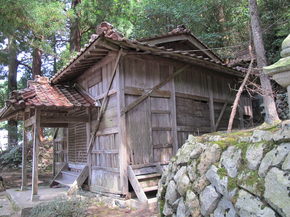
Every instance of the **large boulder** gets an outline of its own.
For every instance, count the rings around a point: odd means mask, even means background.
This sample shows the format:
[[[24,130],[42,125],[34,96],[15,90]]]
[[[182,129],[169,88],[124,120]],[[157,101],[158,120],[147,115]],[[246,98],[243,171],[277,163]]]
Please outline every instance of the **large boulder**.
[[[214,186],[213,185],[209,185],[202,191],[200,195],[201,213],[203,216],[207,216],[212,213],[213,213],[216,208],[219,201],[221,197],[221,195],[216,191]]]
[[[227,171],[228,175],[232,178],[233,178],[237,175],[239,166],[240,166],[242,157],[241,154],[242,150],[234,146],[229,146],[226,151],[222,153],[221,159],[220,162],[220,167],[223,166]]]
[[[186,196],[186,201],[185,205],[189,213],[192,217],[196,217],[200,216],[200,206],[198,197],[192,190],[188,190]]]
[[[283,143],[280,145],[266,154],[266,155],[261,162],[258,173],[260,177],[265,177],[268,171],[273,167],[279,167],[281,166],[290,150],[290,143]]]
[[[287,172],[282,171],[277,168],[273,167],[267,174],[265,178],[265,190],[264,197],[268,204],[276,210],[281,216],[285,217],[289,217],[290,215],[290,174]]]
[[[240,189],[239,194],[235,207],[237,211],[240,216],[262,217],[275,217],[275,213],[271,208],[267,207],[259,200],[255,197],[249,193],[243,190],[241,190]]]
[[[214,212],[214,217],[238,217],[237,213],[231,201],[230,201],[224,197],[222,197],[222,198],[219,202],[217,207]]]
[[[249,146],[246,152],[246,159],[247,167],[248,169],[256,171],[258,168],[260,164],[263,157],[263,153],[265,146],[262,142],[261,144],[253,144]]]
[[[221,179],[220,175],[216,172],[218,172],[218,168],[216,166],[212,165],[208,171],[207,170],[206,177],[215,188],[217,192],[224,196],[226,198],[230,200],[231,199],[232,199],[235,194],[235,190],[228,192],[227,185],[228,187],[228,178],[227,176],[223,176]]]
[[[200,162],[198,165],[198,171],[200,175],[203,175],[211,165],[219,161],[220,160],[220,156],[222,151],[220,147],[216,144],[214,144],[208,148],[201,154],[200,158]]]
[[[177,191],[177,187],[174,181],[175,180],[171,180],[168,185],[166,191],[165,197],[165,201],[169,203],[171,205],[178,199],[179,195]]]
[[[255,142],[253,143],[264,141],[262,140],[266,141],[269,141],[273,139],[273,135],[270,131],[260,130],[254,130],[252,136],[250,138],[250,142]]]

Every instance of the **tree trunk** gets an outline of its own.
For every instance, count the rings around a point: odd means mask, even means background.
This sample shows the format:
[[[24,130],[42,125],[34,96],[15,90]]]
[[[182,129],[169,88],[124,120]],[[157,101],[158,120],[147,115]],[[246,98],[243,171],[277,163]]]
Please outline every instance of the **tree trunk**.
[[[249,5],[251,21],[251,25],[253,34],[255,48],[256,52],[257,60],[259,71],[261,86],[263,90],[263,97],[265,112],[265,122],[268,124],[274,124],[280,122],[277,112],[275,102],[272,93],[272,89],[269,77],[263,73],[262,67],[267,66],[267,59],[265,53],[264,45],[262,35],[259,19],[258,9],[256,0],[249,0]]]
[[[80,12],[78,13],[77,14],[76,7],[80,2],[81,4],[81,0],[72,0],[72,2],[71,6],[74,11],[75,15],[75,17],[71,19],[70,23],[70,52],[79,52],[81,48],[81,30],[80,21],[81,17]]]
[[[34,80],[36,77],[36,75],[41,75],[41,64],[42,66],[41,57],[41,53],[40,49],[36,48],[35,48],[33,52],[33,56],[32,69],[32,79]]]
[[[36,48],[35,48],[33,52],[33,56],[32,69],[32,79],[35,80],[37,75],[41,76],[42,75],[41,70],[42,61],[41,60],[42,54],[40,49]],[[40,132],[39,133],[40,137],[40,141],[43,142],[43,130],[44,129],[40,128]]]
[[[8,42],[9,61],[8,72],[8,93],[13,92],[11,91],[17,90],[17,70],[19,63],[17,59],[16,45],[14,39],[11,37]],[[17,130],[17,121],[15,120],[9,120],[8,123],[8,148],[10,148],[14,145],[18,143]]]

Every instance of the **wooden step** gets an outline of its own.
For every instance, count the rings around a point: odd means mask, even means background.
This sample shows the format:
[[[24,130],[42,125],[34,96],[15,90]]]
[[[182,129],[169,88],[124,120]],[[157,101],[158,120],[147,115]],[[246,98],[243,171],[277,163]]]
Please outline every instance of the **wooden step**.
[[[61,170],[61,173],[67,175],[77,177],[81,174],[79,173],[67,170],[63,170],[62,172]]]
[[[163,174],[157,173],[150,173],[152,174],[138,175],[135,177],[139,180],[146,179],[157,178],[161,178],[161,175]]]
[[[141,187],[144,188],[152,186],[157,186],[159,181],[159,179],[155,179],[157,178],[153,179],[146,179],[139,182]]]
[[[154,191],[158,190],[158,186],[152,186],[148,187],[142,188],[144,192]]]
[[[60,184],[70,187],[74,184],[72,183],[62,179],[55,179],[54,181]]]

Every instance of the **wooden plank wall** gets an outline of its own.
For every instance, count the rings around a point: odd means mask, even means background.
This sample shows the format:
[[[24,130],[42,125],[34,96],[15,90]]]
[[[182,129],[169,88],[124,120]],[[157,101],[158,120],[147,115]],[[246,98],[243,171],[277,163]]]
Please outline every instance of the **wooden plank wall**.
[[[191,68],[186,70],[177,76],[174,81],[175,85],[176,97],[177,128],[178,146],[181,147],[187,139],[189,134],[197,135],[201,135],[205,133],[211,132],[210,113],[210,88],[212,89],[214,105],[214,118],[216,123],[223,106],[227,99],[230,91],[229,85],[233,85],[234,78],[228,75],[218,74],[197,66],[192,66]],[[217,130],[222,130],[227,126],[227,122],[230,114],[230,109],[231,103],[229,103]],[[211,80],[211,86],[209,87],[209,75]],[[233,93],[230,100],[234,100],[234,95]],[[235,119],[234,126],[238,123]]]
[[[172,155],[173,143],[171,97],[171,91],[172,85],[170,81],[162,87],[158,91],[147,98],[137,106],[126,113],[126,120],[127,138],[129,161],[131,165],[144,164],[159,162],[163,163],[169,161]],[[155,61],[146,61],[141,59],[126,57],[124,62],[125,84],[125,106],[129,105],[141,95],[165,79],[169,74],[169,65],[160,64]]]
[[[100,191],[120,193],[120,185],[118,180],[120,179],[119,162],[119,141],[117,107],[118,100],[117,99],[117,79],[115,77],[110,90],[105,112],[100,123],[99,129],[97,132],[91,153],[91,170],[90,191]],[[95,98],[101,102],[108,87],[111,77],[114,64],[116,60],[112,57],[112,61],[110,61],[95,71],[90,71],[79,78],[78,82]],[[94,130],[98,114],[98,109],[93,109],[91,117],[91,130]]]

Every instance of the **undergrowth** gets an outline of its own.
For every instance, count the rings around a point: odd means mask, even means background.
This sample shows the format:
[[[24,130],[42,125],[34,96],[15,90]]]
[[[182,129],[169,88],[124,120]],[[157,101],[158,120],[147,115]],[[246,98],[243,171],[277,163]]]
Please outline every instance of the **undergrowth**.
[[[40,217],[38,216],[45,217],[77,217],[86,216],[87,214],[86,212],[91,202],[89,199],[85,199],[80,197],[74,196],[67,198],[64,196],[59,196],[54,200],[48,203],[43,204],[43,203],[36,206],[32,209],[30,217]]]

